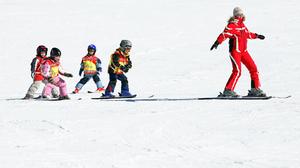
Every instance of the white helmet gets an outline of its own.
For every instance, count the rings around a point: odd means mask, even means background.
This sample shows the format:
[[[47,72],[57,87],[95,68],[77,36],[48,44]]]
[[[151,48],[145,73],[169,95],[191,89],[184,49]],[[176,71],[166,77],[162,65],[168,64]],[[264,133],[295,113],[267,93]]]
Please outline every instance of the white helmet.
[[[239,16],[245,15],[244,14],[243,10],[239,7],[235,7],[233,10],[233,16],[236,16],[234,17]]]

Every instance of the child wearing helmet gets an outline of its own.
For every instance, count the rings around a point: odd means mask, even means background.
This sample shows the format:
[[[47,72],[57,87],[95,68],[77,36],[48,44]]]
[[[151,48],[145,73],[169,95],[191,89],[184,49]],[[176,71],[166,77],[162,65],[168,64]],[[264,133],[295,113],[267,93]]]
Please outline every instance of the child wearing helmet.
[[[47,81],[45,80],[41,72],[41,65],[45,58],[47,58],[47,54],[48,48],[43,45],[39,45],[41,46],[38,46],[36,51],[37,53],[35,59],[34,57],[31,63],[31,77],[33,78],[33,82],[30,86],[24,98],[25,99],[32,99],[37,90],[39,89],[42,84],[46,84]],[[53,97],[58,97],[58,93],[56,89],[54,87],[51,92]]]
[[[128,80],[126,76],[125,75],[132,67],[132,62],[131,62],[129,53],[130,53],[132,45],[131,41],[127,40],[122,40],[120,44],[120,46],[111,56],[109,65],[108,69],[109,77],[109,83],[102,97],[116,97],[111,93],[113,93],[116,85],[117,80],[121,80],[121,91],[120,96],[132,96],[132,95],[129,91]]]
[[[42,98],[49,98],[49,96],[51,92],[52,89],[56,87],[59,87],[59,99],[61,100],[66,99],[70,99],[67,92],[66,82],[58,75],[62,75],[68,77],[72,77],[74,76],[70,73],[63,72],[61,67],[60,62],[61,51],[57,48],[52,48],[50,53],[50,57],[46,59],[45,60],[42,66],[42,74],[44,77],[48,82],[44,88],[42,95]]]
[[[219,35],[217,39],[210,49],[210,50],[217,49],[218,45],[220,44],[228,38],[229,38],[229,47],[230,57],[232,64],[232,73],[227,83],[223,92],[220,96],[231,97],[237,97],[238,95],[234,91],[236,85],[238,80],[241,75],[241,64],[243,63],[249,71],[251,79],[251,88],[249,91],[248,96],[254,96],[263,97],[267,95],[260,89],[260,84],[259,75],[257,67],[255,63],[250,55],[247,50],[247,39],[259,39],[264,40],[265,36],[250,32],[244,24],[245,16],[241,8],[237,7],[233,9],[233,15],[228,21],[228,23],[223,32]]]
[[[96,47],[94,44],[90,44],[92,45],[89,45],[87,51],[88,51],[87,55],[82,58],[81,65],[79,72],[79,76],[83,75],[82,74],[83,71],[84,73],[84,75],[82,79],[76,84],[75,89],[73,92],[74,94],[78,93],[87,82],[88,82],[92,77],[97,87],[96,91],[99,92],[105,91],[104,90],[104,86],[103,86],[99,76],[100,72],[102,72],[101,61],[95,54],[96,52]]]

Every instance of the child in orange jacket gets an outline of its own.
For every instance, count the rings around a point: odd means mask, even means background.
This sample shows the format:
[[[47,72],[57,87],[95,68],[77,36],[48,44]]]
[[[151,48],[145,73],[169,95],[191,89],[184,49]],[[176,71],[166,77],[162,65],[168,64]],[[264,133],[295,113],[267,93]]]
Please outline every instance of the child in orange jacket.
[[[82,58],[81,66],[79,72],[79,76],[83,75],[82,74],[83,71],[84,73],[84,75],[82,79],[76,84],[75,89],[73,92],[74,94],[78,93],[87,82],[88,82],[92,77],[97,87],[97,92],[101,92],[104,91],[104,87],[101,81],[99,75],[101,71],[102,73],[101,60],[95,56],[96,50],[96,46],[92,44],[88,46],[88,51],[87,55]]]

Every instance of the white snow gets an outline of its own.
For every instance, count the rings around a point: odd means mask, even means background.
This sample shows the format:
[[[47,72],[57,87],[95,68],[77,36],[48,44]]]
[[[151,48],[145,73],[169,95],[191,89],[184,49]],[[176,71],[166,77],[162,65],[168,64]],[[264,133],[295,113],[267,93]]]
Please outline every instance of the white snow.
[[[121,0],[100,1],[92,0],[0,0],[0,52],[0,74],[0,168],[161,168],[300,168],[300,92],[299,88],[300,76],[300,13],[300,2],[295,0],[281,1],[277,0],[253,1],[221,0]],[[106,70],[110,55],[118,46],[121,39],[130,39],[133,43],[131,56],[133,68],[128,74],[131,92],[145,98],[153,94],[157,97],[198,97],[215,96],[222,90],[231,72],[231,65],[228,56],[228,43],[224,43],[215,51],[208,50],[224,27],[235,6],[242,6],[248,18],[245,23],[251,31],[265,35],[267,39],[249,41],[249,51],[259,68],[263,91],[270,95],[280,96],[293,95],[288,99],[275,99],[264,101],[197,101],[163,102],[113,102],[90,100],[99,94],[88,94],[70,95],[74,100],[55,102],[31,101],[6,101],[7,98],[23,97],[32,81],[30,74],[30,63],[35,54],[36,47],[41,44],[51,47],[59,47],[62,51],[62,64],[66,70],[76,75],[73,79],[63,78],[67,81],[69,93],[73,90],[75,85],[79,80],[78,72],[81,59],[86,53],[87,46],[92,43],[98,47],[97,53],[103,62],[104,71],[100,77],[106,86],[109,78]],[[243,73],[235,91],[245,95],[250,86],[248,71],[243,67]],[[82,90],[95,90],[95,84],[91,80]],[[115,91],[121,90],[119,83]],[[82,97],[81,102],[75,99]]]

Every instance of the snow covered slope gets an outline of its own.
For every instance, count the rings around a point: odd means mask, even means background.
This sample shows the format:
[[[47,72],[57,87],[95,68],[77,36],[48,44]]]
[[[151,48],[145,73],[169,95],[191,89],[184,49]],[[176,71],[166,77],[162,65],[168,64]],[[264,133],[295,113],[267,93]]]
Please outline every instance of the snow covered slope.
[[[83,1],[77,0],[0,0],[1,27],[0,36],[0,74],[0,168],[88,168],[102,167],[115,168],[197,168],[201,167],[218,168],[298,168],[300,164],[300,92],[299,88],[300,76],[299,56],[300,52],[300,25],[299,2],[295,0],[284,1],[274,0],[259,1],[255,0],[244,2],[233,0],[226,1],[216,0],[154,0],[150,1],[130,0],[115,0],[105,1],[87,0]],[[131,92],[145,98],[153,94],[157,97],[182,97],[215,96],[222,90],[231,72],[231,66],[227,50],[227,43],[222,44],[217,50],[210,52],[209,48],[224,27],[235,6],[240,6],[244,9],[247,19],[245,23],[251,31],[265,35],[267,39],[249,41],[249,51],[258,65],[262,83],[262,88],[267,94],[278,96],[292,95],[292,98],[284,100],[276,99],[264,101],[192,101],[170,102],[113,102],[89,100],[100,95],[94,94],[70,95],[74,100],[55,102],[29,101],[6,101],[7,98],[23,97],[31,82],[29,65],[35,54],[36,47],[41,44],[51,47],[59,47],[62,51],[62,64],[66,70],[71,72],[76,76],[71,79],[65,78],[70,93],[79,79],[78,73],[80,61],[90,43],[95,44],[98,49],[97,53],[106,69],[109,56],[118,46],[121,39],[130,39],[133,43],[131,57],[134,67],[128,74]],[[243,73],[235,91],[245,95],[250,86],[248,71],[243,67]],[[94,90],[96,86],[91,82],[84,87],[83,91]],[[105,71],[100,75],[103,82],[107,86],[108,76]],[[81,101],[75,100],[81,96]],[[120,85],[115,89],[119,91]]]

